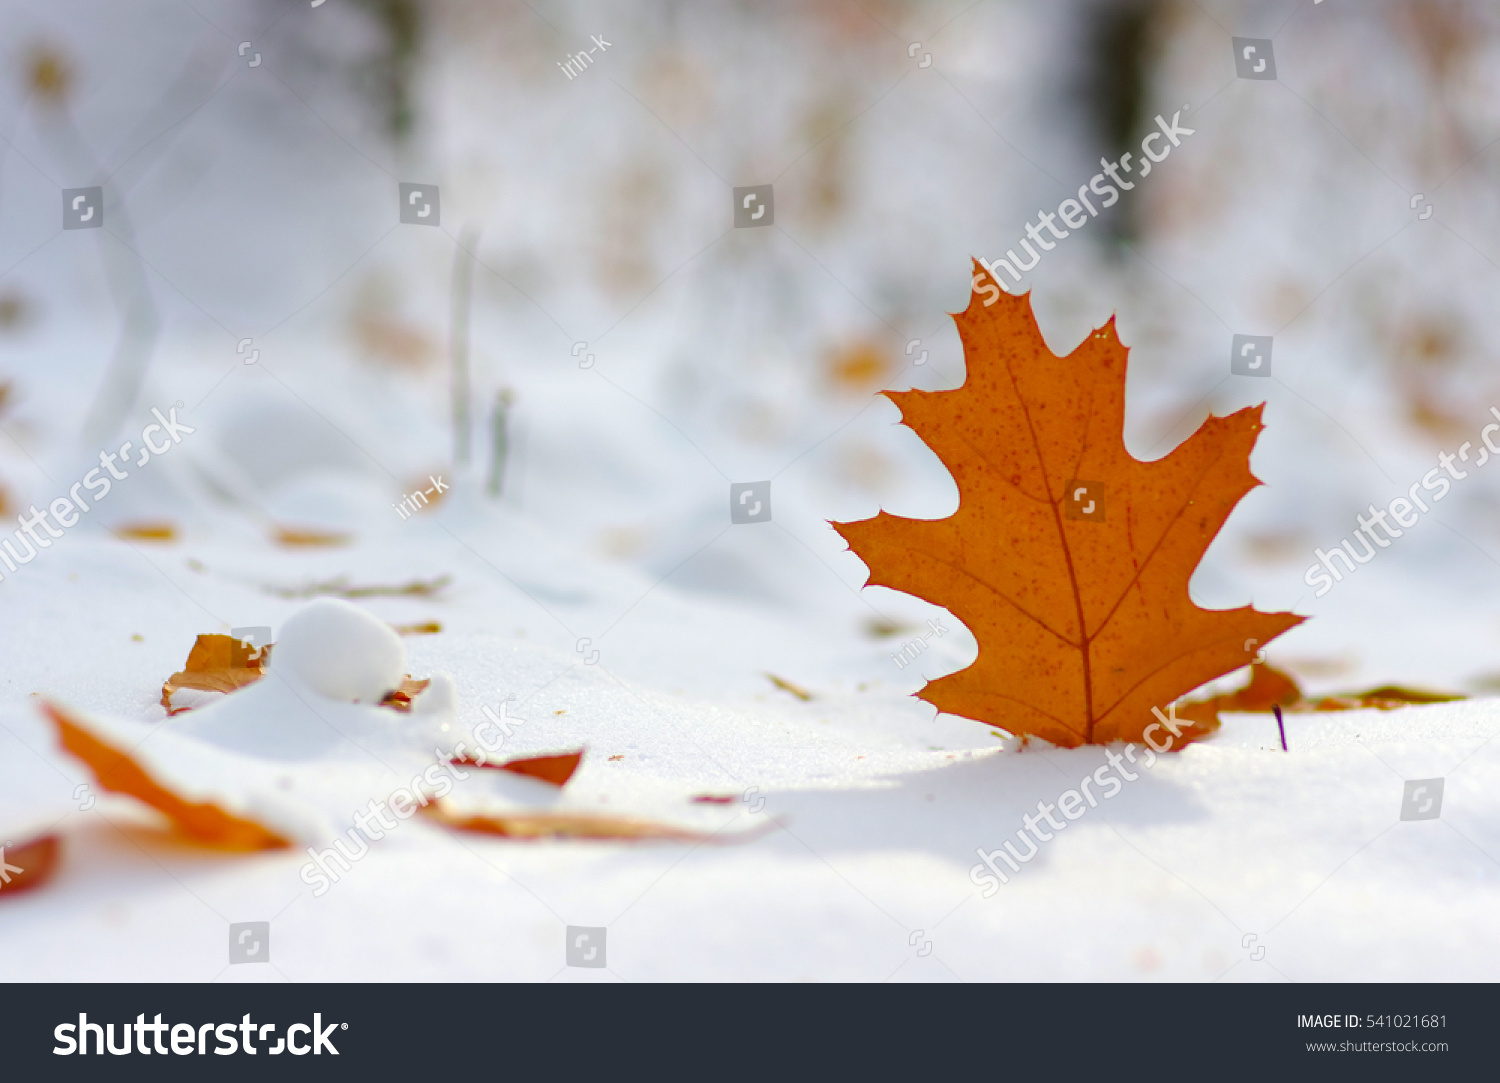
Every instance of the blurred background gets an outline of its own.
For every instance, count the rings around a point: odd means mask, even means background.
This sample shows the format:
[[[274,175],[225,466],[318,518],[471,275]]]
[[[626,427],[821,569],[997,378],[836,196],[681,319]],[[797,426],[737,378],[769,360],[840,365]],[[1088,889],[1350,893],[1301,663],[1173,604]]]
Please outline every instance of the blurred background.
[[[0,72],[0,481],[10,513],[59,494],[95,460],[175,401],[198,430],[186,452],[120,487],[99,518],[190,561],[231,543],[243,559],[344,541],[349,573],[391,551],[406,520],[392,507],[435,474],[495,512],[485,528],[496,548],[529,546],[599,566],[620,565],[687,597],[730,597],[784,620],[826,619],[834,633],[878,641],[900,625],[889,591],[858,592],[865,570],[825,524],[889,511],[923,518],[950,514],[958,498],[948,474],[875,391],[960,386],[965,366],[949,315],[967,305],[972,256],[1001,257],[1026,227],[1178,110],[1195,134],[1091,226],[1049,253],[1023,280],[1049,345],[1062,354],[1113,315],[1131,355],[1126,444],[1141,459],[1163,456],[1212,413],[1268,402],[1254,469],[1266,484],[1244,500],[1192,583],[1198,602],[1315,614],[1270,654],[1312,686],[1400,680],[1486,689],[1500,670],[1500,468],[1470,476],[1416,530],[1319,600],[1302,580],[1316,547],[1334,547],[1369,503],[1384,505],[1481,429],[1500,396],[1490,325],[1500,279],[1500,11],[1460,0],[1061,0],[574,3],[455,0],[8,1]],[[771,480],[775,526],[729,527],[728,485]],[[1270,379],[1230,375],[1234,334],[1275,336]],[[63,230],[60,191],[99,185],[104,227]],[[1272,39],[1276,79],[1237,78],[1232,37]],[[773,185],[773,223],[734,229],[732,189]],[[438,187],[433,224],[401,223],[400,183]]]

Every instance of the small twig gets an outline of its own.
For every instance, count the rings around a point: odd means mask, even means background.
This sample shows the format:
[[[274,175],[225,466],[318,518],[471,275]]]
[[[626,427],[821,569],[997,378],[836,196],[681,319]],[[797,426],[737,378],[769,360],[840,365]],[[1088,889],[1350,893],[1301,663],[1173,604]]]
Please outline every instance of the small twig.
[[[491,498],[496,498],[500,495],[509,447],[508,414],[514,400],[514,393],[508,389],[503,389],[497,393],[490,420],[491,438],[491,454],[486,491]]]
[[[1273,704],[1273,711],[1277,721],[1281,744],[1283,751],[1289,751],[1286,738],[1281,708],[1278,704]]]
[[[769,672],[763,673],[777,688],[787,692],[804,702],[810,701],[813,697],[812,693],[792,682]]]
[[[455,464],[466,464],[470,458],[470,400],[469,339],[473,254],[481,232],[479,228],[467,223],[460,232],[454,256],[452,279],[452,304],[450,338],[454,456]]]

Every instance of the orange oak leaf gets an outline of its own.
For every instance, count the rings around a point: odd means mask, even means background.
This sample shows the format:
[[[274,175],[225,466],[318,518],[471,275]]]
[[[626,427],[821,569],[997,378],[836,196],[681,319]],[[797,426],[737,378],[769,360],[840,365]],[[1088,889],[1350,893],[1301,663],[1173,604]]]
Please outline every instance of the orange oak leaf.
[[[189,802],[154,778],[128,751],[115,747],[92,734],[83,724],[57,705],[45,701],[40,705],[56,728],[62,747],[89,766],[102,789],[132,796],[163,813],[181,833],[201,844],[224,850],[249,851],[287,847],[289,842],[258,823],[234,815],[211,802]]]
[[[969,307],[955,317],[966,358],[967,381],[957,390],[887,392],[904,419],[953,473],[960,505],[950,518],[928,521],[880,515],[834,527],[870,569],[869,583],[911,593],[946,608],[973,632],[980,648],[972,666],[928,683],[916,694],[940,710],[1064,746],[1141,740],[1156,708],[1250,661],[1249,655],[1305,618],[1251,608],[1209,611],[1190,601],[1188,579],[1235,504],[1257,483],[1247,463],[1261,425],[1261,406],[1209,419],[1165,458],[1146,463],[1131,457],[1123,443],[1126,354],[1111,319],[1064,358],[1053,354],[1041,337],[1027,295],[1007,295],[976,262]],[[1207,734],[1200,725],[1186,728],[1174,748]]]

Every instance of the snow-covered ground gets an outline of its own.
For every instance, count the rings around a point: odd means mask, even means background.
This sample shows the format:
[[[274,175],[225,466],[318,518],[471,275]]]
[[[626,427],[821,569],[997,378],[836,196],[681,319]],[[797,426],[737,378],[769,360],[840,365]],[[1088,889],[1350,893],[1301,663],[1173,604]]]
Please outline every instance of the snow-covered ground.
[[[0,183],[0,299],[19,298],[22,317],[1,327],[0,479],[14,512],[47,505],[172,404],[194,432],[120,481],[78,525],[0,582],[0,844],[55,830],[64,842],[59,873],[35,892],[0,892],[0,979],[804,979],[1491,980],[1499,973],[1500,703],[1486,698],[1386,713],[1288,714],[1285,753],[1269,716],[1229,716],[1218,736],[1163,759],[1063,830],[989,896],[974,866],[1106,761],[1106,749],[1023,748],[976,722],[934,714],[909,693],[974,658],[974,639],[937,606],[874,588],[826,521],[952,513],[957,489],[875,387],[955,387],[964,367],[948,312],[966,303],[970,255],[999,256],[1030,218],[1088,180],[1100,151],[1060,101],[1083,4],[942,4],[759,17],[747,6],[643,7],[630,21],[584,4],[502,12],[456,0],[424,4],[427,44],[411,88],[423,122],[398,148],[336,73],[378,53],[378,35],[353,7],[200,0],[192,6],[8,3]],[[1395,682],[1484,694],[1500,674],[1499,467],[1476,473],[1416,528],[1321,598],[1303,580],[1315,548],[1336,546],[1365,506],[1406,492],[1500,407],[1485,328],[1493,292],[1493,33],[1483,12],[1455,39],[1400,4],[1206,4],[1164,21],[1149,112],[1182,108],[1197,129],[1137,194],[1140,234],[1112,256],[1093,239],[1061,244],[1027,281],[1047,341],[1063,353],[1113,314],[1132,352],[1126,444],[1140,458],[1162,456],[1208,413],[1268,402],[1250,493],[1192,581],[1200,605],[1293,609],[1313,617],[1267,650],[1315,693]],[[519,723],[505,755],[586,747],[584,763],[555,803],[715,833],[704,842],[506,841],[408,819],[320,896],[302,876],[306,850],[228,855],[179,842],[135,800],[102,794],[42,720],[39,696],[145,734],[168,729],[159,690],[200,633],[284,624],[321,582],[361,587],[445,582],[433,592],[357,598],[379,620],[443,628],[404,639],[412,675],[452,674],[460,731],[504,706]],[[447,352],[455,245],[473,235],[473,464],[453,460]],[[98,436],[99,390],[142,281],[157,321],[141,386]],[[30,47],[50,41],[73,65],[64,111],[25,83]],[[1235,79],[1229,35],[1277,35],[1278,82]],[[58,189],[105,186],[104,231],[58,229]],[[1273,379],[1228,377],[1231,334],[1275,334]],[[485,494],[490,403],[513,391],[503,494]],[[732,230],[730,188],[775,180],[775,226]],[[442,227],[396,224],[398,182],[440,184]],[[731,524],[729,484],[771,479],[772,520]],[[269,965],[230,965],[229,925],[270,921]],[[607,969],[566,966],[567,927],[606,928]],[[1401,820],[1407,781],[1443,779],[1440,818]],[[574,81],[554,66],[596,33],[612,47]],[[349,534],[342,548],[276,545],[277,526]],[[439,475],[452,493],[409,519],[393,505]],[[173,541],[116,540],[104,526],[169,522]],[[908,666],[892,658],[932,622],[943,629]],[[869,379],[837,367],[863,349],[878,360]],[[488,795],[494,779],[475,778],[454,797]]]
[[[951,980],[1088,978],[1213,980],[1491,979],[1500,942],[1491,914],[1500,880],[1492,854],[1500,847],[1500,710],[1489,700],[1399,710],[1287,716],[1291,752],[1282,753],[1270,716],[1230,716],[1220,736],[1164,758],[1077,820],[987,899],[969,869],[1022,827],[1022,819],[1107,763],[1105,750],[1017,749],[974,722],[939,717],[907,695],[921,670],[937,674],[953,664],[957,631],[904,671],[854,626],[857,601],[838,619],[785,621],[763,607],[692,598],[648,578],[550,550],[521,522],[461,496],[441,513],[403,523],[354,553],[257,555],[233,544],[139,547],[78,538],[7,582],[15,636],[6,668],[6,777],[20,769],[67,844],[60,874],[44,888],[5,900],[6,978],[235,980],[580,978]],[[369,609],[393,623],[439,619],[444,633],[408,639],[413,674],[453,673],[465,728],[480,722],[482,705],[520,719],[505,755],[586,746],[584,765],[564,790],[566,807],[633,815],[719,833],[710,843],[510,842],[406,820],[320,895],[300,876],[305,850],[229,856],[172,841],[131,799],[72,795],[91,776],[57,749],[28,692],[86,711],[155,722],[159,681],[180,665],[192,635],[244,619],[279,625],[301,602],[268,599],[259,583],[288,585],[353,569],[370,581],[452,575],[438,598],[370,600]],[[226,963],[229,923],[271,921],[270,966]],[[564,966],[566,926],[607,928],[607,971]],[[1402,821],[1403,780],[1444,778],[1440,820]],[[595,663],[573,649],[576,630],[600,628],[634,605],[618,629],[594,639]],[[773,671],[813,693],[804,703],[761,674]],[[352,752],[348,766],[382,769],[375,753]],[[730,797],[723,806],[690,802],[701,793]],[[527,596],[552,587],[545,607]]]

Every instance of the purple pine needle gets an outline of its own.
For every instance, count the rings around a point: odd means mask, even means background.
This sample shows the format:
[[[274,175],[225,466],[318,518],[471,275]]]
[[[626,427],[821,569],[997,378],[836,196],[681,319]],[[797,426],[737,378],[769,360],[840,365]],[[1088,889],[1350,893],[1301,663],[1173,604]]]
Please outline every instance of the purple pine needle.
[[[1281,707],[1273,704],[1273,711],[1277,720],[1281,743],[1282,751],[1288,751],[1285,731],[1283,721]]]

